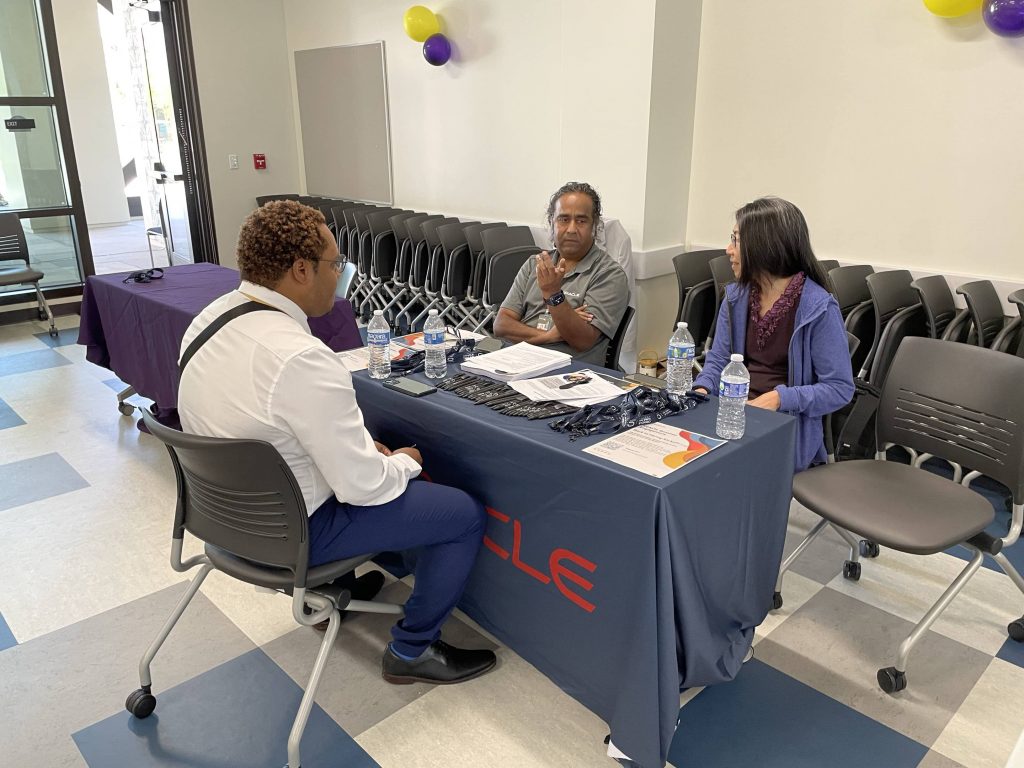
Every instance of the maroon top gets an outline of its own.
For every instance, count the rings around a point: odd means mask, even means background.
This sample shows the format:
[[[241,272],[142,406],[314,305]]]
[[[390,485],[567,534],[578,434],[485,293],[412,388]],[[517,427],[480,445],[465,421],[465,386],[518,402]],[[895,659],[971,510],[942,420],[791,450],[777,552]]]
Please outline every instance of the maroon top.
[[[750,376],[750,398],[756,397],[773,390],[776,386],[788,384],[788,349],[794,328],[796,311],[806,276],[801,272],[794,276],[781,296],[764,316],[760,317],[760,291],[758,286],[751,286],[746,334],[746,363]]]

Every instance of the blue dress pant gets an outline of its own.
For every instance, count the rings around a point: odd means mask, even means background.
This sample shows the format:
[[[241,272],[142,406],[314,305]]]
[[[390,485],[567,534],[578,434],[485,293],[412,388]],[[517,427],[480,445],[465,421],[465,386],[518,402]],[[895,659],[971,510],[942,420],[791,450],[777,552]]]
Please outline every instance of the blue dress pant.
[[[394,650],[406,656],[416,657],[440,636],[440,630],[461,596],[480,547],[485,528],[486,514],[483,505],[461,490],[420,480],[412,480],[401,496],[388,503],[372,506],[358,506],[340,502],[333,497],[319,507],[309,519],[310,549],[309,563],[311,567],[362,554],[389,551],[410,551],[414,556],[415,586],[405,606],[405,615],[392,630]]]

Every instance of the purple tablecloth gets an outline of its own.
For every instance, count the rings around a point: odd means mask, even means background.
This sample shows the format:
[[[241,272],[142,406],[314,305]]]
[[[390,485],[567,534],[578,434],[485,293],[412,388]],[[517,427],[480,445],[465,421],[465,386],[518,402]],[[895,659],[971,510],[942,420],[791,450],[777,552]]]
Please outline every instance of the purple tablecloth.
[[[177,402],[178,380],[177,360],[183,336],[194,317],[214,299],[238,287],[240,280],[238,271],[212,264],[194,264],[166,268],[163,278],[149,283],[124,283],[125,273],[89,277],[84,287],[78,343],[87,346],[87,360],[111,370],[123,381],[164,409],[174,408]],[[338,299],[329,315],[309,320],[311,331],[336,351],[358,347],[362,344],[350,303],[344,299]]]

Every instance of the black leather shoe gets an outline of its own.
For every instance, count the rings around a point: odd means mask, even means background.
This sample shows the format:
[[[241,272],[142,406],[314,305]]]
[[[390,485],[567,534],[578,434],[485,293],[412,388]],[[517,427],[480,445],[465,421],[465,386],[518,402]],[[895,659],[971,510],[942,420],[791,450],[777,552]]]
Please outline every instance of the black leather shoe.
[[[352,600],[371,601],[381,590],[385,582],[385,577],[383,573],[377,570],[373,570],[355,579],[353,584],[348,587]],[[329,623],[329,619],[312,625],[314,630],[325,633]],[[343,610],[340,618],[345,619],[348,612]]]
[[[385,681],[395,684],[410,684],[416,682],[424,682],[434,684],[452,684],[467,681],[482,675],[495,666],[496,657],[493,651],[482,649],[459,649],[439,640],[429,646],[418,658],[408,661],[396,656],[389,647],[385,649],[382,661],[382,675]]]

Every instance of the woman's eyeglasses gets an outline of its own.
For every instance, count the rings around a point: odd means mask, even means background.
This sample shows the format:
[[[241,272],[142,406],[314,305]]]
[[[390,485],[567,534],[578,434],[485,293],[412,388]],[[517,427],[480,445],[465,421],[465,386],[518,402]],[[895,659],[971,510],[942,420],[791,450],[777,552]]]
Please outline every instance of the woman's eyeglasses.
[[[730,242],[733,247],[736,247],[740,241],[740,236],[738,232],[734,231],[730,235]]]

